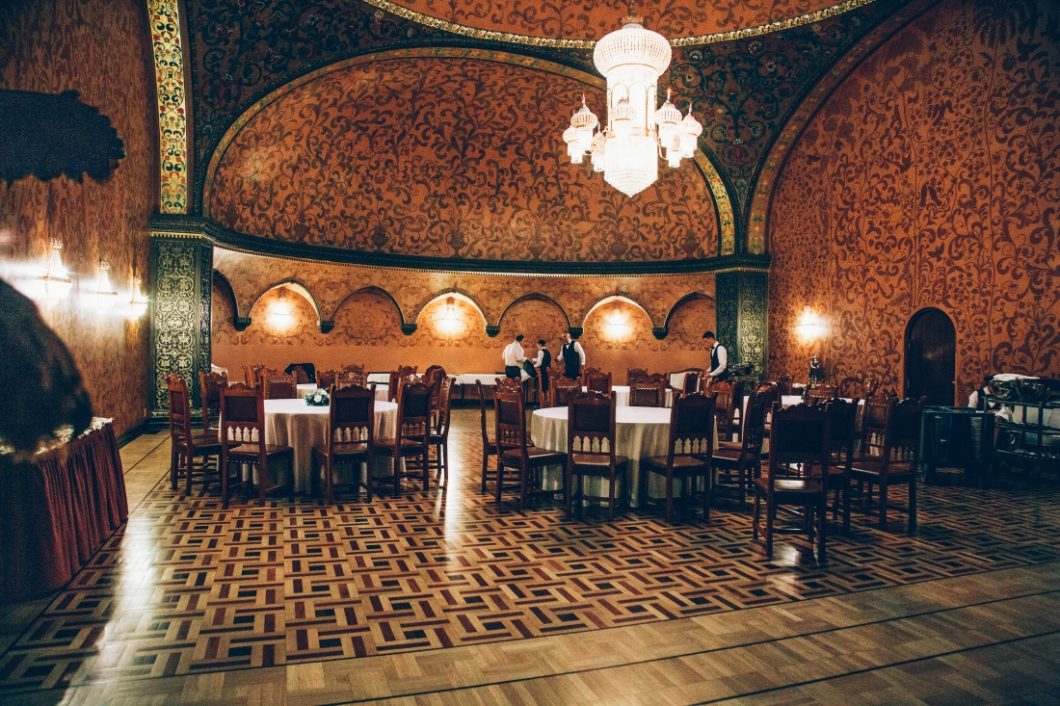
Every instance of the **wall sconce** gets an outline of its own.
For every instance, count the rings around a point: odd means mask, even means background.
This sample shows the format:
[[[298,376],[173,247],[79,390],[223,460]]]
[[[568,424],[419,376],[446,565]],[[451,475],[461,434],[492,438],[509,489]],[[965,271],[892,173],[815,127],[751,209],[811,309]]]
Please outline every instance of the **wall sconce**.
[[[607,338],[614,341],[621,341],[629,338],[632,331],[632,327],[625,313],[617,309],[612,311],[605,317],[604,331]]]
[[[118,302],[120,294],[113,288],[110,281],[109,274],[110,264],[105,260],[101,259],[99,265],[99,272],[97,278],[95,290],[88,293],[86,298],[90,306],[98,311],[105,312],[113,308]]]
[[[270,305],[268,316],[268,321],[273,328],[280,332],[285,332],[291,328],[295,323],[295,319],[291,305],[287,297],[287,289],[282,287],[279,289],[278,298]]]
[[[456,309],[454,296],[448,296],[445,301],[445,305],[441,313],[436,317],[435,322],[437,331],[443,335],[448,336],[455,336],[464,330],[464,324],[462,318]]]
[[[126,317],[130,320],[134,320],[139,318],[145,314],[148,308],[149,300],[147,296],[143,294],[141,278],[133,276],[133,283],[127,308]]]
[[[29,281],[25,289],[27,296],[36,301],[49,302],[56,302],[67,298],[72,290],[73,280],[68,270],[61,260],[62,241],[53,237],[50,242],[50,249],[46,268],[44,274]]]
[[[826,321],[808,307],[806,307],[800,317],[795,329],[796,334],[801,341],[805,343],[809,343],[822,338],[828,334],[828,326]]]

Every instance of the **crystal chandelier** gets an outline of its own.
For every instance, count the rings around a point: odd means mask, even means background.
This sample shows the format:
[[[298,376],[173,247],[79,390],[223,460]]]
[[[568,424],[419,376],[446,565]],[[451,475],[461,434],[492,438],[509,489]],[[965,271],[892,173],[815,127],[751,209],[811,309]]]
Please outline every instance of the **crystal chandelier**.
[[[663,36],[642,26],[641,18],[630,15],[621,29],[605,35],[594,47],[594,64],[607,80],[607,125],[598,130],[599,121],[582,99],[582,105],[575,112],[563,136],[572,163],[580,164],[587,153],[591,155],[592,170],[604,173],[605,181],[631,198],[658,179],[658,158],[663,155],[672,169],[680,166],[682,159],[693,157],[703,126],[691,115],[691,106],[684,117],[671,101],[669,91],[665,103],[656,111],[658,77],[670,66],[672,48]]]

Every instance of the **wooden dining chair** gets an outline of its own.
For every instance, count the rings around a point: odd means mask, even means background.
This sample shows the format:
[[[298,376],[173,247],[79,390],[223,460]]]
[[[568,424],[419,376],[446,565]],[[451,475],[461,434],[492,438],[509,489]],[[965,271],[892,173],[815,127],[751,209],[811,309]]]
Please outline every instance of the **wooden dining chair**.
[[[609,395],[612,393],[612,374],[603,372],[596,368],[585,368],[582,373],[582,385],[587,391],[594,392],[600,392]]]
[[[541,477],[544,466],[564,464],[566,455],[561,452],[551,451],[534,446],[530,440],[526,428],[525,403],[521,392],[509,386],[498,386],[494,396],[495,440],[498,458],[498,466],[495,496],[496,504],[501,505],[505,474],[512,471],[518,474],[519,494],[519,510],[524,510],[529,496],[541,495]]]
[[[805,394],[805,402],[811,406],[822,405],[833,399],[838,397],[838,391],[836,386],[824,383],[808,388]]]
[[[198,373],[200,389],[202,421],[202,430],[207,431],[212,431],[216,437],[219,429],[221,397],[221,391],[228,386],[227,374],[201,371]]]
[[[244,366],[245,385],[252,387],[260,386],[262,372],[266,370],[267,366],[263,364],[250,364]]]
[[[279,373],[267,374],[263,379],[264,395],[264,399],[295,399],[298,397],[297,392],[297,385],[295,376]]]
[[[326,371],[318,371],[316,375],[317,380],[316,383],[318,388],[326,390],[330,389],[338,380],[339,372],[334,370],[328,370]]]
[[[629,400],[629,406],[652,407],[664,407],[665,403],[667,387],[665,383],[641,381],[630,385]]]
[[[608,500],[608,520],[613,519],[616,499],[616,490],[621,472],[622,488],[628,488],[625,478],[629,460],[616,454],[616,405],[614,396],[594,391],[574,394],[568,404],[567,445],[567,457],[565,487],[567,499],[567,516],[572,518],[575,497],[581,506],[587,499]],[[587,495],[584,489],[584,477],[599,477],[607,480],[608,492],[607,497]]]
[[[475,384],[480,406],[480,418],[482,445],[481,468],[481,491],[484,495],[487,491],[487,483],[489,472],[489,457],[497,455],[497,447],[496,440],[490,436],[487,414],[486,392],[480,381],[476,379]]]
[[[728,441],[732,440],[732,435],[740,433],[740,422],[739,417],[742,411],[743,399],[743,381],[724,380],[713,382],[709,388],[709,393],[716,395],[715,414],[719,440]]]
[[[682,394],[692,394],[702,389],[705,393],[710,394],[710,391],[705,389],[703,383],[705,375],[703,370],[691,368],[684,371],[685,373],[682,386],[679,392]]]
[[[179,476],[182,472],[185,477],[184,498],[190,494],[193,481],[193,473],[198,472],[204,475],[203,485],[205,491],[205,476],[211,457],[215,468],[221,448],[217,429],[198,431],[193,431],[191,424],[190,401],[187,386],[182,376],[175,374],[170,374],[165,377],[169,401],[169,423],[171,439],[171,466],[170,471],[171,489],[176,490]]]
[[[923,404],[922,400],[904,399],[899,403],[891,395],[879,394],[865,400],[859,449],[851,467],[850,475],[852,479],[869,482],[868,498],[871,505],[873,485],[879,484],[879,527],[886,531],[888,509],[906,510],[908,517],[907,532],[914,533],[917,522],[917,485],[920,426]],[[906,483],[908,490],[908,503],[904,508],[889,505],[889,487],[897,483]]]
[[[397,369],[389,373],[388,388],[388,393],[390,401],[396,401],[402,388],[403,383],[412,382],[411,377],[416,375],[418,366],[399,366]]]
[[[340,384],[346,386],[354,385],[362,387],[367,386],[366,377],[363,371],[353,370],[343,370],[336,373],[335,380],[335,384]]]
[[[375,391],[371,387],[334,385],[328,390],[330,399],[327,436],[323,444],[314,444],[312,452],[312,470],[314,482],[323,469],[324,500],[329,505],[334,502],[335,474],[336,466],[348,464],[352,469],[355,493],[363,486],[371,499],[367,481],[361,482],[360,464],[369,462],[374,450],[374,430]]]
[[[833,506],[833,518],[837,518],[842,498],[843,528],[845,533],[849,533],[850,525],[850,512],[851,470],[855,451],[856,419],[858,407],[858,399],[849,402],[840,398],[832,398],[825,403],[825,409],[829,418],[829,462],[825,479],[825,491],[834,493]]]
[[[428,465],[430,418],[430,388],[422,382],[403,384],[398,392],[398,406],[395,432],[392,437],[377,440],[374,450],[376,454],[389,458],[392,472],[391,479],[394,484],[394,497],[400,493],[402,476],[412,474],[402,468],[402,460],[407,462],[415,459],[420,470],[423,492],[429,492],[429,472]],[[372,498],[373,474],[369,473],[368,491],[370,500]]]
[[[269,466],[280,460],[286,461],[289,469],[293,470],[293,449],[286,445],[265,444],[265,425],[264,398],[260,389],[235,383],[222,391],[221,442],[221,476],[223,505],[227,508],[229,496],[230,463],[247,464],[257,468],[259,503],[263,504],[268,493],[280,488],[282,484],[266,485]]]
[[[748,488],[753,476],[757,475],[761,461],[762,446],[765,435],[765,423],[766,417],[765,400],[760,398],[752,391],[748,399],[741,425],[740,442],[727,444],[720,441],[712,456],[713,466],[717,473],[717,482],[721,483],[727,479],[731,479],[731,485],[735,487],[737,501],[742,505],[747,497]]]
[[[824,406],[813,407],[802,404],[783,409],[777,405],[773,410],[769,452],[769,475],[756,478],[752,486],[754,491],[753,538],[758,541],[760,533],[764,532],[766,559],[772,559],[778,509],[783,506],[794,506],[802,508],[805,528],[812,543],[816,534],[818,566],[826,564],[826,516],[827,495],[821,477],[829,465],[829,417]],[[761,504],[765,502],[765,522],[761,522]]]
[[[556,407],[567,406],[570,398],[576,393],[581,392],[581,381],[565,377],[559,370],[550,370],[550,395],[549,406]]]
[[[713,490],[712,462],[714,449],[715,399],[702,393],[693,393],[675,399],[671,409],[667,455],[649,457],[641,461],[640,465],[648,474],[655,473],[663,476],[665,480],[665,515],[668,522],[672,519],[674,499],[674,478],[680,479],[682,484],[682,498],[690,502],[696,491],[697,480],[703,479],[702,504],[704,519],[709,521]]]
[[[627,385],[632,386],[643,379],[648,377],[648,373],[646,369],[640,368],[627,368]]]
[[[451,421],[452,390],[456,378],[446,376],[442,378],[438,386],[438,396],[432,400],[431,421],[428,438],[430,449],[434,449],[434,460],[429,467],[436,472],[439,485],[447,485],[449,466],[448,444]]]

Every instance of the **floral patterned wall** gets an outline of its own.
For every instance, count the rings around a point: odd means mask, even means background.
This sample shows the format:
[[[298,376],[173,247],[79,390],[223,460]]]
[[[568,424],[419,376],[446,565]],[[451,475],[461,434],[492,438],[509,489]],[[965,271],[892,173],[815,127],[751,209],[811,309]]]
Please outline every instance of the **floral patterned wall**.
[[[818,348],[825,364],[836,377],[870,370],[901,390],[904,329],[915,312],[928,306],[943,309],[956,324],[958,400],[963,400],[984,374],[1002,372],[1060,377],[1060,169],[1060,43],[1057,36],[1060,8],[1054,3],[1030,0],[946,0],[893,38],[849,77],[808,125],[782,171],[773,200],[769,228],[773,261],[770,276],[770,375],[789,373],[805,379],[806,359]],[[814,349],[797,340],[794,326],[806,306],[827,319],[832,331]]]
[[[589,261],[669,260],[711,257],[717,250],[718,222],[709,185],[693,163],[673,170],[661,165],[659,181],[631,200],[607,184],[587,164],[571,165],[560,136],[572,109],[592,87],[546,70],[482,59],[416,57],[383,59],[336,68],[286,90],[247,120],[208,175],[207,215],[225,226],[241,232],[295,242],[356,250],[428,256],[502,260]]]
[[[0,255],[4,276],[18,284],[20,277],[42,273],[51,237],[63,240],[62,260],[77,275],[82,291],[94,285],[100,258],[109,261],[111,282],[119,291],[128,292],[134,270],[147,283],[148,250],[146,233],[149,215],[157,209],[158,148],[154,112],[153,76],[145,7],[134,0],[44,0],[0,4],[0,84],[3,88],[41,92],[79,91],[82,102],[95,106],[110,119],[124,143],[126,156],[108,180],[100,184],[86,177],[80,184],[63,177],[42,183],[33,176],[8,185],[0,181]],[[114,417],[118,435],[142,423],[147,408],[148,322],[146,315],[133,321],[100,312],[82,302],[76,289],[67,301],[42,307],[42,315],[69,346],[88,387],[96,415]]]
[[[501,369],[501,351],[516,333],[525,334],[527,355],[535,354],[537,338],[547,339],[554,356],[569,325],[585,327],[582,339],[590,364],[613,371],[616,381],[623,382],[629,366],[664,371],[703,366],[702,331],[715,326],[712,274],[639,277],[546,277],[406,271],[322,264],[243,254],[217,249],[213,258],[218,273],[231,283],[241,315],[252,319],[245,331],[235,331],[233,302],[225,287],[215,285],[213,295],[213,360],[234,373],[253,361],[284,369],[290,362],[313,362],[320,370],[358,362],[370,370],[388,370],[400,364],[418,365],[421,370],[431,363],[440,363],[450,372],[493,372]],[[292,326],[280,331],[269,314],[280,295],[278,285],[293,281],[283,296],[293,310]],[[663,325],[669,315],[669,335],[657,341],[652,329]],[[319,318],[334,322],[329,333],[320,333]],[[402,322],[417,325],[411,336],[401,333]],[[497,336],[487,336],[486,325],[499,327]]]

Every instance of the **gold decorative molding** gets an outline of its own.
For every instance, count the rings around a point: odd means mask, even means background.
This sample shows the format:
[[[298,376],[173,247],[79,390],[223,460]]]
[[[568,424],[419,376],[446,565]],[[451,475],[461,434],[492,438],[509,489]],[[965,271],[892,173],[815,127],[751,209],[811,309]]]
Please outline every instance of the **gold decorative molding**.
[[[481,29],[439,19],[402,6],[389,0],[364,0],[369,4],[402,18],[439,30],[480,40],[519,44],[529,46],[571,49],[593,49],[596,39],[576,39],[541,37]],[[852,10],[868,4],[874,0],[847,0],[831,7],[795,17],[732,31],[670,39],[670,45],[677,47],[701,45],[738,40],[785,30],[826,19]]]
[[[184,81],[184,60],[177,0],[147,0],[147,7],[155,72],[159,132],[160,212],[172,214],[184,214],[188,212],[189,196],[189,178],[187,102]]]

